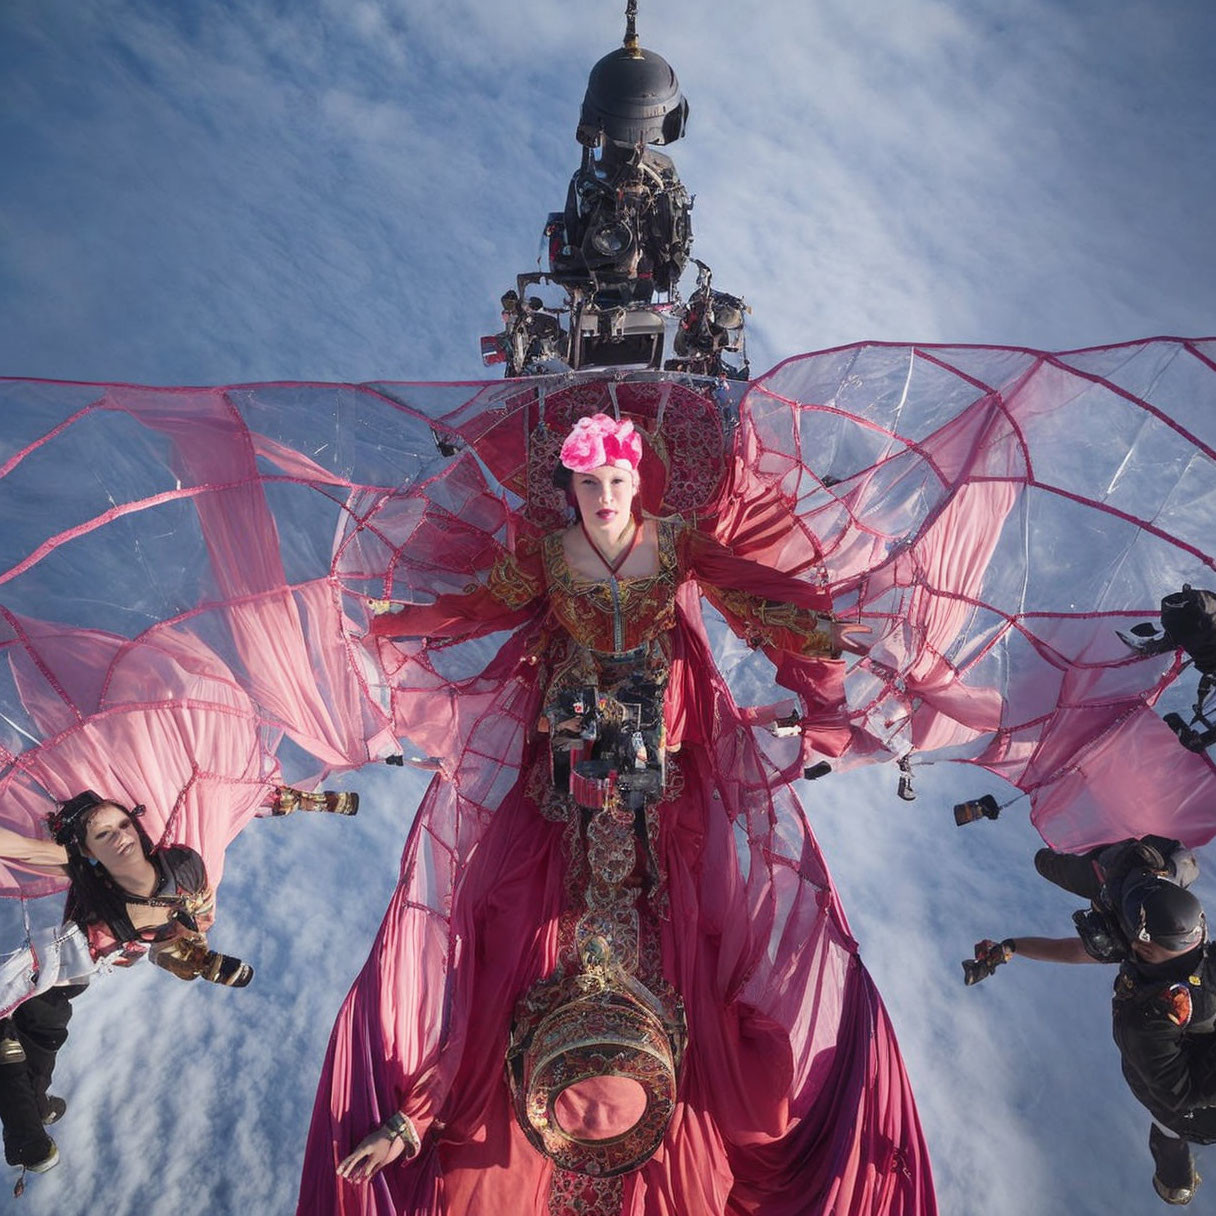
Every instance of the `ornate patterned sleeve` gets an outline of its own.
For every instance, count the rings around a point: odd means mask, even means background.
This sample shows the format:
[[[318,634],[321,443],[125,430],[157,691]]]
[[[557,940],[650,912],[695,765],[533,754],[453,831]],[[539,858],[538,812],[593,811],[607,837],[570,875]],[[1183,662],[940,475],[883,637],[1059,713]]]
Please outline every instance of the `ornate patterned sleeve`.
[[[840,657],[832,629],[829,595],[800,579],[739,556],[711,537],[686,524],[682,538],[686,566],[697,578],[703,594],[723,615],[730,627],[752,647],[763,649],[776,662],[778,654],[805,657]]]
[[[388,638],[441,638],[449,640],[464,639],[518,626],[533,616],[544,592],[543,568],[537,543],[528,539],[519,541],[514,552],[504,549],[483,583],[473,583],[460,593],[439,595],[432,604],[407,604],[400,610],[373,617],[369,629],[370,636]]]
[[[179,891],[186,897],[187,909],[195,919],[200,932],[205,933],[214,925],[216,903],[214,891],[209,882],[205,864],[202,856],[188,846],[178,845],[168,849],[167,862]]]
[[[852,735],[844,695],[845,665],[836,646],[828,593],[798,578],[736,554],[716,540],[687,525],[682,541],[686,570],[697,578],[702,593],[722,614],[732,629],[774,662],[777,683],[800,697],[802,744],[798,767],[808,764],[814,756],[839,756],[849,745]]]

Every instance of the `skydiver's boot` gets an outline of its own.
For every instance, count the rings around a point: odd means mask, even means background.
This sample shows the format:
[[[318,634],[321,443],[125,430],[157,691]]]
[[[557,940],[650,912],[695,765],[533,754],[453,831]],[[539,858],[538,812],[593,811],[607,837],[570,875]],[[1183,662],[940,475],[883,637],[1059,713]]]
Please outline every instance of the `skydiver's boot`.
[[[272,805],[272,815],[283,816],[298,810],[333,813],[352,817],[358,812],[359,796],[356,792],[340,791],[307,792],[289,787],[279,787]]]
[[[24,1087],[25,1092],[6,1095],[4,1118],[4,1149],[6,1163],[37,1173],[45,1172],[57,1164],[59,1155],[55,1143],[45,1131],[36,1111],[36,1096],[27,1083]]]
[[[44,1153],[40,1151],[33,1154],[37,1159],[32,1161],[24,1159],[15,1163],[9,1159],[9,1164],[19,1164],[21,1171],[13,1190],[14,1198],[20,1198],[25,1189],[25,1176],[27,1172],[34,1173],[46,1173],[59,1163],[60,1155],[56,1143],[49,1137],[45,1137],[45,1142],[49,1147]]]
[[[1152,1180],[1155,1191],[1168,1205],[1181,1206],[1189,1204],[1197,1191],[1200,1181],[1188,1143],[1185,1139],[1169,1135],[1154,1122],[1150,1130],[1150,1147],[1155,1163],[1155,1172]]]
[[[36,1162],[25,1164],[27,1170],[34,1173],[45,1173],[58,1164],[59,1160],[59,1152],[53,1139],[47,1137],[49,1145],[49,1151]]]

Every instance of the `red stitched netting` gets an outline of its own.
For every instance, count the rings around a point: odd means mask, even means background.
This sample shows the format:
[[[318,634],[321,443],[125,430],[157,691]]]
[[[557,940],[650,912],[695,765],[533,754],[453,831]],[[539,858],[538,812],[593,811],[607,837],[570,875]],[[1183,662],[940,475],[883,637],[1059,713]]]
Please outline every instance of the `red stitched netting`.
[[[518,774],[538,705],[526,662],[539,622],[526,612],[456,644],[365,645],[367,596],[423,602],[479,582],[517,535],[555,527],[561,505],[545,478],[564,425],[593,409],[625,411],[652,435],[643,469],[650,510],[685,514],[738,553],[830,590],[837,613],[875,628],[870,655],[848,668],[846,732],[825,676],[783,665],[781,679],[811,700],[808,740],[826,754],[848,743],[843,763],[905,754],[985,764],[1028,792],[1040,831],[1062,848],[1153,830],[1200,843],[1216,831],[1211,762],[1182,750],[1153,709],[1159,695],[1185,700],[1175,659],[1133,657],[1113,632],[1153,615],[1161,595],[1187,581],[1203,585],[1211,562],[1216,341],[1161,340],[1059,355],[1008,349],[865,345],[791,359],[752,384],[740,402],[649,377],[610,385],[607,381],[165,389],[4,381],[3,499],[8,530],[0,588],[5,658],[0,674],[0,822],[32,835],[53,799],[87,785],[148,806],[153,833],[198,847],[217,880],[224,847],[282,779],[296,784],[398,749],[394,734],[441,766],[407,843],[400,887],[338,1026],[314,1122],[303,1210],[423,1210],[439,1160],[394,1174],[359,1200],[334,1189],[331,1160],[398,1104],[457,1128],[494,1115],[487,1149],[522,1163],[500,1087],[501,1027],[479,1034],[552,959],[546,916],[561,904],[561,833],[529,812]],[[703,1027],[720,1026],[722,1009],[746,1009],[746,1030],[703,1032],[746,1077],[745,1036],[775,1033],[792,1048],[781,1117],[737,1077],[729,1083],[695,1053],[690,1089],[724,1087],[738,1115],[691,1104],[679,1128],[687,1153],[664,1153],[630,1182],[662,1210],[659,1194],[730,1194],[740,1210],[785,1211],[771,1184],[784,1171],[822,1211],[931,1212],[931,1182],[899,1057],[789,780],[811,756],[752,727],[778,710],[739,714],[714,668],[723,670],[739,704],[779,701],[771,669],[708,613],[711,647],[698,650],[700,603],[690,587],[680,596],[698,697],[721,728],[684,758],[682,806],[701,826],[694,867],[680,842],[671,845],[673,915],[666,955]],[[520,940],[495,971],[475,951],[491,924]],[[498,1209],[537,1189],[536,1168],[519,1165],[493,1196]],[[53,882],[0,866],[3,894],[44,895]],[[453,1148],[448,1193],[486,1173]],[[497,1003],[483,999],[489,975],[502,983]]]

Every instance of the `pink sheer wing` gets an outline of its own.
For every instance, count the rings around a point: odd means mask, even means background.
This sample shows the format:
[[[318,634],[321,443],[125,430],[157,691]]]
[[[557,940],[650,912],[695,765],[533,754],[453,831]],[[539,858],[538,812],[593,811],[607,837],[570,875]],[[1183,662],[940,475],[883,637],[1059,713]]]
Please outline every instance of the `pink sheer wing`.
[[[222,877],[225,847],[250,818],[266,808],[282,776],[304,785],[328,769],[351,767],[397,746],[351,660],[341,621],[341,593],[326,577],[333,527],[332,476],[300,455],[288,461],[306,493],[325,498],[330,518],[281,530],[274,513],[292,514],[276,494],[280,482],[274,465],[260,463],[248,424],[226,392],[7,382],[1,386],[9,425],[0,489],[14,526],[7,534],[0,589],[0,821],[24,835],[45,837],[44,818],[55,802],[85,788],[147,809],[146,824],[154,840],[187,844],[203,856],[213,887]],[[62,889],[64,882],[0,863],[0,894],[33,898]],[[17,949],[4,1002],[23,1000],[46,975]],[[283,445],[266,444],[271,457],[285,455]]]
[[[851,669],[846,691],[856,726],[893,754],[961,760],[987,767],[1030,795],[1034,823],[1053,846],[1072,849],[1134,834],[1159,832],[1199,844],[1216,833],[1216,787],[1211,760],[1183,750],[1161,720],[1160,709],[1188,710],[1194,688],[1173,654],[1148,659],[1131,653],[1114,632],[1156,615],[1161,597],[1184,583],[1211,584],[1213,457],[1216,447],[1214,341],[1158,340],[1060,354],[993,347],[941,348],[868,344],[790,359],[754,383],[743,402],[743,486],[764,512],[792,512],[819,539],[838,611],[867,622],[876,632],[868,657]]]
[[[491,1130],[399,1170],[347,1210],[435,1212],[459,1186],[470,1204],[497,1185],[542,1187],[499,1108],[500,1032],[467,1038],[549,963],[555,848],[518,790],[524,736],[536,709],[534,667],[545,621],[504,611],[462,642],[365,645],[366,596],[425,603],[481,583],[518,538],[559,524],[562,497],[545,482],[564,429],[581,413],[621,410],[654,435],[642,465],[653,511],[685,514],[736,554],[800,579],[876,629],[870,654],[847,672],[851,754],[952,758],[988,767],[1028,791],[1039,830],[1062,848],[1155,829],[1197,843],[1214,834],[1211,761],[1182,751],[1158,714],[1190,699],[1176,659],[1132,656],[1113,631],[1154,615],[1160,596],[1210,571],[1214,342],[1165,339],[1081,352],[863,345],[787,361],[739,394],[704,395],[668,381],[345,386],[265,385],[211,391],[3,382],[7,437],[0,486],[13,526],[0,575],[4,656],[0,694],[4,823],[32,833],[51,798],[99,781],[148,804],[213,866],[278,774],[304,779],[386,753],[403,734],[442,768],[412,832],[397,897],[335,1033],[306,1169],[317,1195],[333,1195],[332,1162],[395,1103],[414,1101],[424,1124],[464,1081],[472,1100],[454,1114]],[[671,943],[671,957],[690,967],[689,994],[717,1019],[722,1063],[756,1079],[753,1090],[695,1071],[738,1097],[737,1117],[710,1099],[680,1115],[678,1144],[699,1172],[658,1157],[636,1203],[677,1211],[677,1188],[765,1211],[757,1191],[788,1167],[828,1211],[931,1211],[931,1187],[910,1099],[886,1018],[864,974],[802,812],[781,778],[791,754],[726,710],[734,725],[707,747],[682,805],[711,875],[730,875],[746,915],[725,921],[711,960],[701,918],[711,907],[693,874],[681,887],[697,939]],[[717,688],[692,601],[683,604],[689,672]],[[744,1068],[749,1045],[786,1037],[789,1068]],[[743,703],[772,679],[740,661],[731,676]],[[46,881],[10,870],[7,891],[44,892]],[[507,942],[494,965],[474,965],[477,945]],[[490,897],[495,890],[525,895],[513,917]]]

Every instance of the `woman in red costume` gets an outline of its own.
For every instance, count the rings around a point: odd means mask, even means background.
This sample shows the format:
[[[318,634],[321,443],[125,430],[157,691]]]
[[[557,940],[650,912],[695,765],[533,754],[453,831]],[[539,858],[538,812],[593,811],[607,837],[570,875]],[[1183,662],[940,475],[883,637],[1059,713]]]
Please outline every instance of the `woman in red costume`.
[[[642,512],[639,473],[645,449],[635,425],[599,414],[582,418],[561,445],[561,476],[577,522],[504,548],[477,587],[374,617],[371,629],[384,671],[396,674],[399,725],[454,732],[462,750],[428,791],[406,850],[401,881],[369,960],[339,1016],[315,1109],[299,1209],[304,1213],[591,1214],[598,1216],[933,1212],[932,1184],[914,1107],[885,1012],[860,961],[802,812],[787,783],[812,752],[833,754],[845,744],[839,653],[857,629],[833,620],[827,596],[810,582],[738,555],[691,520]],[[703,594],[741,637],[775,661],[779,681],[802,697],[802,748],[762,745],[752,727],[767,715],[738,709],[711,656],[699,608]],[[480,674],[455,681],[424,659],[429,648],[506,629],[514,633]]]

